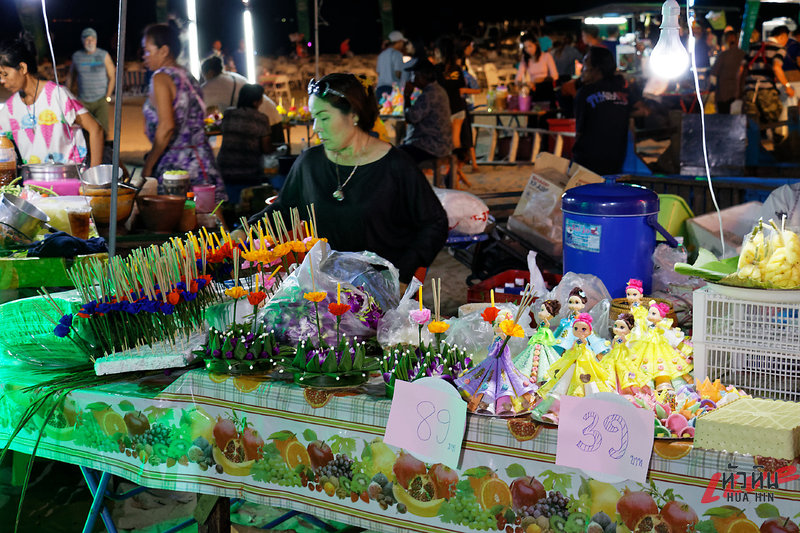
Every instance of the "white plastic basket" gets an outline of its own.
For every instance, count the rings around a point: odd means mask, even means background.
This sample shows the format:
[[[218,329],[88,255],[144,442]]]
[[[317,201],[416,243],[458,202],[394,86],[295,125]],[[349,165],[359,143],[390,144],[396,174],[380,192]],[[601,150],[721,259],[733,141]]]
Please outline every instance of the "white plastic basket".
[[[736,386],[755,396],[795,401],[800,401],[800,295],[787,292],[708,286],[695,291],[693,297],[693,326],[694,374],[697,381],[720,379],[724,384]]]

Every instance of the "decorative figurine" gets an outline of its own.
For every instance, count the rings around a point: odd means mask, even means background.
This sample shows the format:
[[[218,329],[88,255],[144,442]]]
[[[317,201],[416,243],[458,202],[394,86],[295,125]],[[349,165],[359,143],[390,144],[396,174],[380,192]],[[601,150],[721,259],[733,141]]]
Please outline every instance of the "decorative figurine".
[[[523,374],[529,376],[536,382],[543,382],[550,378],[547,372],[550,366],[559,359],[560,355],[553,347],[556,343],[555,337],[550,329],[550,320],[560,312],[561,304],[556,300],[547,300],[541,306],[538,315],[540,322],[536,331],[530,339],[526,348],[514,358],[514,364]]]
[[[586,313],[580,313],[575,319],[571,329],[576,339],[572,347],[564,353],[560,359],[550,367],[549,373],[552,377],[538,391],[539,395],[543,397],[548,394],[568,395],[581,397],[596,392],[616,392],[616,388],[612,384],[612,377],[599,363],[587,340],[592,332],[592,317]]]
[[[636,322],[632,313],[623,313],[618,316],[613,329],[615,336],[611,343],[611,350],[603,356],[600,364],[616,381],[617,390],[624,394],[635,394],[638,389],[646,385],[648,378],[634,366],[635,362],[627,343],[627,339]]]
[[[633,315],[635,324],[628,337],[628,342],[635,340],[640,338],[646,328],[648,323],[646,318],[648,313],[647,308],[642,302],[644,296],[642,280],[631,278],[628,282],[626,289],[626,299],[629,306],[629,312]]]
[[[467,409],[474,413],[503,416],[512,416],[530,412],[536,399],[534,394],[537,387],[529,375],[524,375],[513,364],[508,346],[508,340],[512,337],[524,337],[524,330],[518,323],[521,316],[528,308],[535,298],[528,285],[514,317],[508,311],[500,311],[494,322],[499,330],[495,339],[489,349],[488,356],[480,364],[464,373],[455,380],[455,384],[467,401]]]
[[[565,350],[573,346],[576,339],[572,326],[574,321],[584,308],[588,300],[586,294],[581,288],[576,286],[570,291],[567,306],[570,311],[569,315],[561,320],[559,326],[553,335],[557,338],[557,342],[554,348],[559,354],[563,354]],[[604,339],[596,335],[592,334],[587,341],[591,348],[596,353],[604,353],[610,349],[606,344]]]
[[[634,365],[650,379],[654,382],[656,390],[673,387],[672,381],[680,378],[682,382],[691,382],[692,378],[689,374],[692,368],[692,364],[688,362],[684,353],[673,348],[665,336],[665,332],[670,329],[673,320],[665,318],[670,310],[669,305],[651,300],[648,314],[646,318],[648,323],[647,329],[643,331],[640,337],[630,342],[628,346],[634,357]]]

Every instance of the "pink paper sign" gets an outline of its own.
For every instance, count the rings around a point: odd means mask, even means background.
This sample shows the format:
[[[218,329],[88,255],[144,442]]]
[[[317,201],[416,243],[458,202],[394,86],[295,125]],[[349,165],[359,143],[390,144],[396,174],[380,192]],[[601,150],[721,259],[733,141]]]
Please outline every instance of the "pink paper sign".
[[[654,416],[652,412],[635,407],[623,398],[605,392],[583,398],[567,396],[562,397],[560,403],[556,465],[580,469],[587,472],[603,474],[644,483],[646,478],[653,446],[654,429]]]
[[[452,385],[438,378],[425,378],[415,382],[396,381],[392,405],[387,423],[384,441],[388,444],[404,449],[419,459],[431,463],[442,463],[457,470],[462,445],[466,419],[466,404]]]

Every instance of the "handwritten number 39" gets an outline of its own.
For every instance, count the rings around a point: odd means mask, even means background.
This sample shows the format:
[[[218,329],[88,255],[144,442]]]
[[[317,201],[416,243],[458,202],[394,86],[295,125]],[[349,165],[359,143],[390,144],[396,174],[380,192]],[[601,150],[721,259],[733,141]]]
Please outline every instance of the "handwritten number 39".
[[[619,415],[608,415],[603,421],[603,428],[610,433],[621,433],[620,438],[620,448],[610,448],[608,451],[609,456],[614,459],[619,459],[624,456],[628,445],[629,434],[627,424],[624,418]],[[590,437],[591,441],[587,443],[580,439],[576,446],[581,450],[588,453],[597,451],[600,447],[602,443],[602,434],[594,428],[600,419],[595,411],[587,411],[582,418],[590,423],[582,429],[582,434],[586,437]]]

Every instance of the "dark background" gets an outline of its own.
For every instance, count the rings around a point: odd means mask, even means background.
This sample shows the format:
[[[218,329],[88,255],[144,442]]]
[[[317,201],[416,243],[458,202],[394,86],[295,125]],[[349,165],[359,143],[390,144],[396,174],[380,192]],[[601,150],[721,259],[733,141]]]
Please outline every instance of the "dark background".
[[[410,38],[420,37],[429,40],[446,33],[455,32],[460,21],[470,30],[480,20],[486,23],[540,19],[548,15],[568,13],[604,4],[605,2],[581,0],[502,0],[496,3],[452,0],[394,0],[394,25]],[[112,39],[117,33],[118,4],[113,0],[48,0],[47,7],[57,58],[61,62],[81,46],[79,36],[83,27],[90,26],[98,30],[100,47],[112,51]],[[320,27],[321,53],[338,52],[339,43],[346,37],[351,37],[351,49],[356,53],[375,53],[379,51],[382,35],[377,0],[323,0],[320,11],[321,18],[329,24]],[[295,0],[251,0],[254,17],[257,53],[268,55],[288,54],[292,47],[287,35],[297,30],[297,16]],[[241,36],[242,4],[240,0],[197,0],[201,57],[207,54],[213,40],[220,38],[226,51],[234,50]],[[141,32],[145,25],[155,20],[155,0],[128,0],[126,58],[134,59],[138,56]],[[0,37],[13,37],[21,28],[15,2],[11,0],[0,0]],[[702,15],[703,6],[728,6],[728,22],[738,29],[744,1],[715,0],[706,2],[699,0],[696,6]],[[787,4],[762,4],[759,18],[763,20],[778,16],[788,16],[797,19],[799,6]],[[184,12],[184,1],[170,0],[170,10],[180,14]],[[311,28],[313,33],[313,0],[309,0]],[[38,5],[40,0],[17,0]]]

